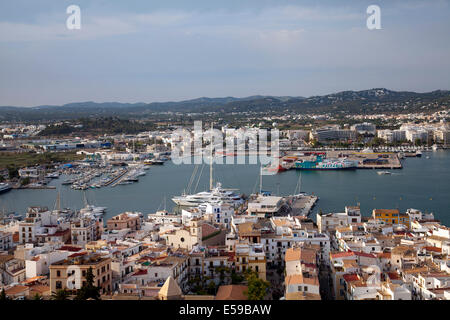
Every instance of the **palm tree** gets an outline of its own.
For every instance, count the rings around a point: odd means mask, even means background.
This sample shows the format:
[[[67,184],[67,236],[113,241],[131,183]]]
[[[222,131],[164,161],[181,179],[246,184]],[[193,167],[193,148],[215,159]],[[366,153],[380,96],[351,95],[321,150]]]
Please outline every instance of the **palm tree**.
[[[68,300],[69,295],[69,291],[66,289],[61,289],[52,294],[52,299],[55,300]]]

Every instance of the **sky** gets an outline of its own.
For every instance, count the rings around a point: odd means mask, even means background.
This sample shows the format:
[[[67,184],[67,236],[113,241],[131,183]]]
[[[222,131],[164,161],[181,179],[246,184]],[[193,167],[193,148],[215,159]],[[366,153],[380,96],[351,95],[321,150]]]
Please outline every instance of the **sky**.
[[[348,90],[361,90],[383,87],[390,89],[423,92],[450,88],[450,0],[354,0],[303,0],[162,0],[69,0],[1,0],[0,5],[0,106],[60,105],[67,103],[85,101],[107,102],[111,101],[128,102],[178,101],[206,96],[211,97],[265,95],[313,96]],[[67,30],[67,6],[75,4],[81,8],[81,30]],[[381,30],[369,30],[366,25],[368,5],[378,5],[381,10]]]

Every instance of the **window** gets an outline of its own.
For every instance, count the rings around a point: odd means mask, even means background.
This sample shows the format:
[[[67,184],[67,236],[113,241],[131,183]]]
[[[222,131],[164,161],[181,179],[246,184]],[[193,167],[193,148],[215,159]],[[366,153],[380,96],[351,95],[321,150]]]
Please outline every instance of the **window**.
[[[84,269],[82,272],[82,276],[85,277],[86,276],[86,272]]]
[[[62,289],[62,282],[60,281],[56,281],[55,285],[56,289]]]
[[[59,271],[58,269],[56,273],[58,278],[59,276],[60,278],[61,274],[60,269]]]

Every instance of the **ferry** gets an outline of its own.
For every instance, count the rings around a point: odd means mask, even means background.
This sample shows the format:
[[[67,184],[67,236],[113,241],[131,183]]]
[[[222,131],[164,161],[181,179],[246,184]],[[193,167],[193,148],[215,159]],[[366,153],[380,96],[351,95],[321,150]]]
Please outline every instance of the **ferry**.
[[[357,161],[352,161],[345,158],[339,159],[323,159],[322,156],[318,155],[314,159],[310,160],[298,160],[294,165],[294,169],[305,170],[345,170],[356,169],[358,164]]]
[[[380,175],[388,175],[393,174],[391,172],[387,171],[377,171],[377,174]]]

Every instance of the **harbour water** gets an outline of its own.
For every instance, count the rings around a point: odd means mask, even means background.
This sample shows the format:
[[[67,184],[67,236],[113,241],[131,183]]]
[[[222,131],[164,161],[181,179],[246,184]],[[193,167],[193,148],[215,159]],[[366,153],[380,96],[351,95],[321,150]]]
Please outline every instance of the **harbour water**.
[[[370,215],[373,208],[398,208],[402,210],[413,208],[432,213],[446,225],[450,225],[450,151],[425,152],[422,158],[408,158],[403,161],[403,170],[391,170],[392,175],[378,175],[376,170],[326,171],[301,171],[291,170],[272,176],[263,176],[263,190],[270,191],[275,195],[288,195],[293,193],[301,175],[301,191],[317,195],[320,199],[313,211],[334,212],[344,211],[344,206],[360,204],[363,215]],[[162,166],[152,166],[145,176],[140,177],[138,183],[80,191],[61,184],[65,177],[53,180],[50,185],[57,186],[52,190],[14,190],[0,195],[0,211],[13,212],[23,214],[28,206],[47,206],[53,210],[59,189],[61,206],[76,209],[84,207],[84,191],[89,204],[108,207],[105,219],[124,211],[139,211],[145,214],[154,212],[159,209],[172,210],[175,205],[171,200],[172,196],[180,195],[188,185],[195,165],[176,165],[168,161]],[[214,181],[220,181],[225,188],[234,188],[247,195],[259,189],[259,176],[260,166],[256,164],[235,165],[214,165]],[[203,191],[209,188],[209,169],[207,164],[199,165],[198,172],[202,172],[200,180],[194,179],[190,191]]]

